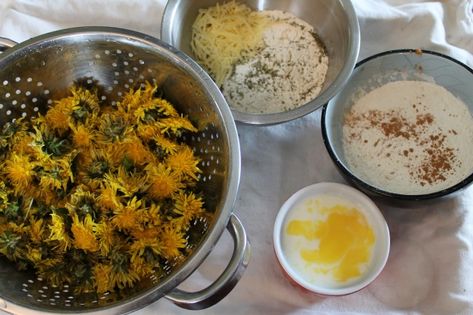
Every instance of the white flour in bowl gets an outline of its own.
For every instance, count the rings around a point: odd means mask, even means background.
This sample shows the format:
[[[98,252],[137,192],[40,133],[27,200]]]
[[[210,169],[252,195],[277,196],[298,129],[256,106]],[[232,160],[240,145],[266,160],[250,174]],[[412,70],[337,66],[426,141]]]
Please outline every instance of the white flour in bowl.
[[[418,81],[396,81],[384,85],[368,93],[356,101],[345,118],[343,129],[343,147],[347,164],[354,174],[374,186],[386,191],[408,195],[432,193],[455,185],[473,172],[473,118],[466,105],[444,88],[433,83]]]
[[[323,86],[328,68],[328,59],[323,44],[315,37],[313,27],[304,21],[289,13],[275,10],[273,11],[261,11],[262,14],[274,20],[263,33],[265,48],[254,57],[240,64],[236,65],[233,74],[223,84],[222,89],[225,96],[232,108],[242,112],[255,113],[270,113],[283,112],[300,106],[315,98],[320,92]]]

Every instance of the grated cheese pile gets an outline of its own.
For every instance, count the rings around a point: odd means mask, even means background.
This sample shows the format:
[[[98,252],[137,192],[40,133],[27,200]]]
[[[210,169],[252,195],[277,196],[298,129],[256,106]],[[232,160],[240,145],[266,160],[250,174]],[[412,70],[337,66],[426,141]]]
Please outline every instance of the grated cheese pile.
[[[204,66],[215,80],[218,86],[221,87],[223,83],[232,73],[234,64],[240,60],[245,60],[255,55],[259,50],[263,48],[263,33],[267,26],[271,20],[266,17],[259,14],[245,5],[233,1],[220,5],[218,4],[207,9],[201,9],[193,25],[191,45],[193,52],[200,64]]]

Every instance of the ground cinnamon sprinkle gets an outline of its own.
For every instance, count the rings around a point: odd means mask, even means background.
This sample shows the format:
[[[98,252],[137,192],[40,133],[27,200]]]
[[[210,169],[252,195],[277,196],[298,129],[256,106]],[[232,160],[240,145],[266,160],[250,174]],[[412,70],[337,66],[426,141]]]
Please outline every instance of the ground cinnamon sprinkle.
[[[473,169],[473,118],[464,104],[440,86],[431,83],[412,81],[400,81],[390,83],[367,94],[356,103],[345,117],[344,128],[344,148],[347,161],[351,168],[363,178],[382,188],[408,194],[425,193],[448,187],[469,175]]]
[[[409,157],[409,152],[413,152],[413,149],[407,150],[402,150],[402,155],[408,159],[408,164],[409,168],[418,168],[409,171],[409,174],[417,179],[422,186],[446,179],[444,173],[450,171],[457,159],[453,149],[445,144],[446,135],[442,133],[428,135],[426,141],[426,125],[431,125],[435,122],[432,114],[428,113],[417,115],[415,123],[410,123],[408,119],[399,112],[392,111],[386,112],[375,110],[368,112],[368,115],[360,115],[352,114],[347,120],[352,127],[366,119],[370,128],[378,128],[382,133],[385,138],[378,138],[373,145],[377,146],[380,141],[386,142],[391,138],[399,138],[412,139],[418,147],[424,147],[423,152],[427,153],[421,164],[416,166],[417,163],[409,163],[414,161],[415,157]],[[360,139],[361,133],[350,133],[350,140]],[[362,143],[368,143],[368,139],[364,139]],[[391,156],[391,153],[386,153],[386,156]],[[451,131],[456,134],[454,130]]]

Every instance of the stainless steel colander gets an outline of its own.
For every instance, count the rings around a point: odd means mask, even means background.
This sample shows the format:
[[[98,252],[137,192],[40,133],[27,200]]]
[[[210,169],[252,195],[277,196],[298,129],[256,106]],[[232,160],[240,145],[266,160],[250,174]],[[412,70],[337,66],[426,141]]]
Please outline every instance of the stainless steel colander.
[[[97,27],[87,27],[58,31],[34,38],[17,45],[8,40],[0,39],[0,77],[0,126],[22,117],[33,117],[39,112],[44,112],[53,101],[66,95],[69,87],[76,81],[100,85],[103,89],[102,99],[114,103],[130,88],[136,88],[148,81],[155,81],[164,93],[165,98],[172,102],[180,112],[188,116],[198,127],[198,133],[186,140],[202,160],[199,166],[202,171],[199,183],[207,209],[215,213],[213,220],[193,252],[182,264],[170,270],[168,275],[163,278],[151,277],[129,289],[106,294],[77,294],[72,286],[52,287],[43,279],[37,277],[31,272],[19,272],[5,258],[0,258],[0,309],[8,312],[26,314],[88,312],[92,314],[105,314],[126,313],[145,306],[164,296],[183,308],[198,309],[208,307],[223,298],[237,283],[248,263],[249,257],[249,245],[245,231],[238,219],[232,212],[238,189],[240,173],[240,155],[238,137],[232,115],[224,99],[208,75],[187,56],[158,40],[142,34],[122,29]],[[228,266],[219,278],[205,290],[189,293],[175,288],[198,267],[217,242],[226,226],[234,239],[234,252]]]

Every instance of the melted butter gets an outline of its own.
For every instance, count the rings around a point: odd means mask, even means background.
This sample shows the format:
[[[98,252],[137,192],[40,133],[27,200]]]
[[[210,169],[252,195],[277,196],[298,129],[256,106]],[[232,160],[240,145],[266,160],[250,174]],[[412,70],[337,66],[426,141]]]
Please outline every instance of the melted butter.
[[[362,275],[363,269],[371,260],[373,246],[375,242],[375,235],[371,227],[364,216],[358,209],[344,205],[338,204],[328,207],[323,207],[315,200],[310,200],[305,202],[302,207],[307,212],[312,213],[316,207],[322,215],[319,220],[303,219],[305,220],[296,219],[290,220],[287,225],[286,232],[289,236],[302,237],[311,244],[318,243],[318,246],[306,247],[308,246],[300,246],[297,250],[300,258],[306,263],[317,265],[311,270],[323,274],[330,274],[337,282],[344,282]]]

